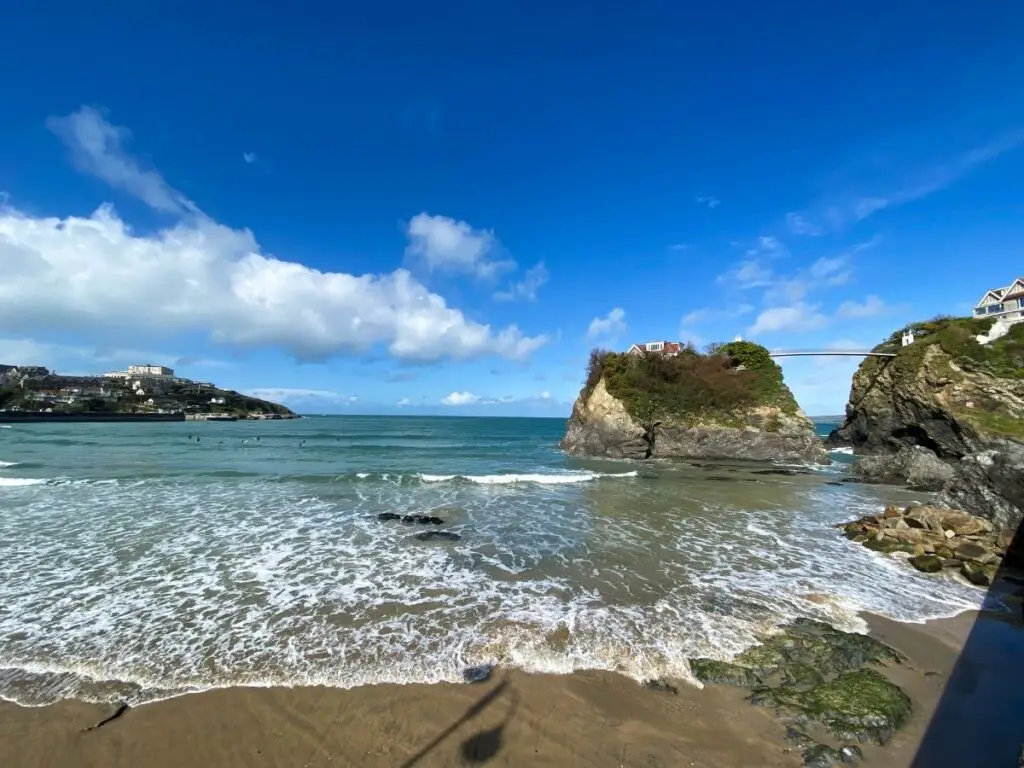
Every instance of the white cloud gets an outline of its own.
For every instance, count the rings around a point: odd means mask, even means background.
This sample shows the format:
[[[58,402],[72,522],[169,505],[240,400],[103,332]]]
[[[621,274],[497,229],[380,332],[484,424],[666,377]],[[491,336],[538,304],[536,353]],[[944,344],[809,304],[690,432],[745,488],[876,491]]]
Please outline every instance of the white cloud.
[[[405,230],[409,240],[406,251],[407,255],[423,261],[429,270],[471,273],[481,278],[490,279],[502,272],[515,268],[516,264],[512,260],[500,258],[502,249],[493,232],[474,228],[466,222],[439,215],[431,215],[424,212],[413,217]]]
[[[795,212],[791,212],[786,214],[786,223],[789,230],[792,234],[802,236],[817,236],[822,234],[821,229],[814,225],[801,214]]]
[[[403,407],[411,405],[411,400],[404,397],[397,401],[396,405],[399,407]]]
[[[612,309],[605,318],[597,317],[593,318],[588,327],[587,338],[593,338],[601,336],[609,336],[613,337],[625,332],[627,326],[624,320],[625,314],[624,309],[618,307]]]
[[[98,374],[111,368],[137,364],[149,363],[171,367],[181,366],[190,367],[227,367],[223,361],[201,359],[149,351],[99,346],[95,347],[47,342],[24,338],[0,338],[0,363],[13,364],[40,365],[62,373],[66,372],[70,366],[76,370]]]
[[[685,243],[677,243],[669,246],[669,250],[680,252],[686,251],[690,250],[691,246]]]
[[[124,189],[157,210],[170,213],[195,212],[195,205],[181,193],[171,188],[158,172],[143,170],[126,152],[122,144],[131,138],[131,133],[125,128],[111,125],[98,110],[84,105],[76,112],[61,118],[50,117],[46,126],[70,148],[74,162],[80,170],[93,174],[115,187]]]
[[[254,397],[283,403],[290,402],[315,400],[337,402],[352,399],[334,391],[298,388],[281,388],[265,387],[246,390],[245,394]]]
[[[245,163],[250,164],[256,163],[258,159],[256,153],[252,152],[244,152],[242,156]]]
[[[739,315],[744,315],[753,311],[753,306],[746,304],[739,304],[726,309],[716,309],[704,308],[691,311],[682,318],[681,322],[683,326],[687,326],[701,324],[721,320],[731,319]]]
[[[850,300],[844,301],[838,308],[836,313],[838,317],[851,319],[856,318],[863,318],[876,317],[885,314],[889,309],[883,300],[875,295],[870,295],[861,303]]]
[[[512,301],[518,299],[536,301],[538,290],[549,280],[549,273],[543,261],[524,272],[522,280],[512,283],[506,291],[501,291],[494,294],[495,299],[501,301]]]
[[[441,400],[442,404],[448,406],[499,406],[515,404],[559,404],[549,391],[543,391],[536,395],[517,397],[510,395],[505,395],[497,397],[482,397],[469,392],[453,392]]]
[[[775,307],[763,310],[758,316],[749,331],[752,336],[761,333],[783,331],[803,331],[821,328],[828,324],[828,318],[819,312],[820,305],[811,305],[801,302],[791,306],[783,307]]]
[[[712,196],[699,196],[695,198],[695,202],[708,208],[713,209],[717,207],[721,204],[721,201]]]
[[[460,392],[456,391],[449,394],[441,400],[442,404],[452,406],[460,406],[476,404],[480,402],[480,398],[475,394],[468,392]]]
[[[718,282],[730,285],[739,289],[748,289],[767,286],[772,283],[773,275],[771,268],[756,259],[743,260],[735,269],[718,277]]]
[[[846,254],[834,257],[822,257],[816,260],[808,270],[808,274],[815,282],[823,282],[827,285],[833,286],[842,285],[849,281],[852,274],[847,267],[849,259]]]
[[[27,332],[65,331],[98,335],[103,331],[149,333],[204,333],[217,343],[280,349],[300,360],[320,360],[348,352],[362,352],[383,344],[395,358],[412,361],[471,358],[490,355],[522,360],[548,341],[547,335],[527,337],[514,325],[498,330],[468,319],[402,269],[375,276],[320,271],[263,253],[251,231],[231,229],[210,219],[153,171],[143,171],[124,154],[120,142],[128,133],[106,123],[96,111],[85,108],[69,117],[50,121],[51,127],[69,142],[79,166],[129,191],[158,210],[180,213],[182,219],[172,227],[147,235],[136,235],[110,206],[102,206],[91,217],[35,217],[6,206],[0,210],[0,326]]]

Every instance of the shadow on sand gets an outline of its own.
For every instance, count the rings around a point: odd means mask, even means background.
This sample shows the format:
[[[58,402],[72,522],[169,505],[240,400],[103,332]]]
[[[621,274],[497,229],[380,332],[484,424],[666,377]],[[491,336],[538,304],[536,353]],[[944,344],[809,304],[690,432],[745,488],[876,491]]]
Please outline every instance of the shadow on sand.
[[[503,696],[509,697],[510,701],[508,710],[501,723],[494,727],[480,731],[462,742],[460,752],[464,763],[470,765],[482,765],[488,762],[499,753],[503,745],[505,729],[514,716],[518,705],[518,692],[510,686],[506,677],[470,707],[458,718],[415,754],[401,764],[400,768],[412,768],[461,726],[479,715],[493,703]]]
[[[911,768],[1011,768],[1024,765],[1024,595],[1024,525],[1021,525],[1009,547],[997,577],[986,595],[984,607],[974,623],[916,753]],[[1012,606],[1012,612],[1007,612],[1006,605]]]

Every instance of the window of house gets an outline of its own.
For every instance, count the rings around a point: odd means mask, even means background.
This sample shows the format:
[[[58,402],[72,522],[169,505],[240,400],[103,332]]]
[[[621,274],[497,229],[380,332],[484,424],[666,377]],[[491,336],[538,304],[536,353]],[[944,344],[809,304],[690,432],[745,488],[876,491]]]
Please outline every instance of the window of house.
[[[648,351],[661,351],[663,347],[663,344],[659,342],[649,343],[647,346]]]
[[[997,313],[1003,311],[1003,306],[1002,302],[997,304],[992,304],[987,307],[987,312],[991,314],[992,313]]]

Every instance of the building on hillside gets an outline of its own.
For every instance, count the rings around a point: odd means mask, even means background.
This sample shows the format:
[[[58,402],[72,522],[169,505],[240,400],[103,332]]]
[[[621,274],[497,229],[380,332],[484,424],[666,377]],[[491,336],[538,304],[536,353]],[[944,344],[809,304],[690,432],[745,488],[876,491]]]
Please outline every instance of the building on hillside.
[[[992,289],[986,292],[979,302],[975,305],[973,313],[975,318],[995,318],[996,322],[988,332],[977,336],[977,341],[982,344],[986,344],[1006,334],[1013,325],[1024,322],[1024,278],[1017,278],[1008,287]]]
[[[987,291],[980,301],[974,307],[974,317],[1008,316],[1012,318],[1019,317],[1024,317],[1024,278],[1018,278],[1006,288],[998,288]]]
[[[174,370],[168,367],[149,364],[143,364],[141,365],[130,365],[126,371],[111,371],[104,373],[104,377],[111,378],[119,378],[124,379],[142,377],[151,377],[174,378]]]
[[[634,344],[627,350],[627,354],[636,355],[647,353],[654,353],[669,356],[674,356],[679,354],[683,346],[680,342],[664,341],[650,341],[645,343]]]

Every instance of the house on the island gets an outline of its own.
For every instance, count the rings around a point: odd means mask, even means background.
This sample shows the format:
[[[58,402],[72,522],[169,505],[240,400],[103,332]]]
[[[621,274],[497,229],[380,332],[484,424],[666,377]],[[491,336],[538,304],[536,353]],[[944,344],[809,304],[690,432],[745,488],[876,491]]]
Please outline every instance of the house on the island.
[[[1024,278],[1018,277],[1007,287],[988,290],[974,307],[973,314],[975,318],[995,318],[996,322],[986,334],[981,334],[976,337],[979,343],[986,344],[1006,334],[1013,325],[1024,321]]]
[[[673,356],[678,355],[681,351],[683,346],[680,342],[664,341],[648,341],[650,342],[634,344],[627,350],[627,354],[632,355],[638,355],[648,353],[654,353],[669,356]]]

